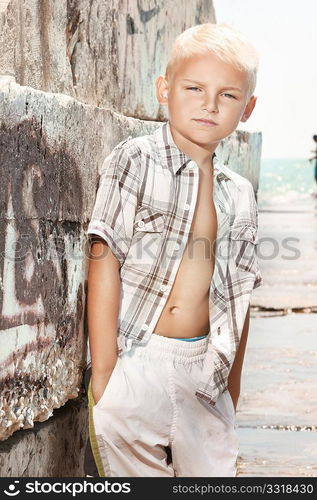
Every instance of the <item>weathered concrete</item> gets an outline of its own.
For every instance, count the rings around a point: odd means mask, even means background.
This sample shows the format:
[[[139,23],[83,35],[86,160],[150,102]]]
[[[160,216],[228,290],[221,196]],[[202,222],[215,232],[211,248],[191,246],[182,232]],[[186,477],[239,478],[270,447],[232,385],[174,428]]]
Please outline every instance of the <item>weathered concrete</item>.
[[[5,11],[10,1],[11,0],[0,0],[0,14]]]
[[[15,76],[17,81],[22,85],[28,85],[42,90],[63,92],[69,95],[75,95],[72,82],[70,61],[67,55],[67,40],[66,36],[67,14],[67,2],[63,0],[10,0],[6,10],[0,18],[0,44],[1,48],[0,57],[0,73]]]
[[[220,142],[216,151],[219,158],[223,163],[250,180],[256,194],[258,190],[261,159],[262,141],[262,136],[261,132],[248,133],[250,132],[236,130],[228,137]]]
[[[169,50],[175,37],[185,29],[196,24],[216,21],[212,1],[204,0],[109,0],[11,0],[5,12],[0,17],[0,73],[16,76],[17,83],[46,91],[64,93],[74,97],[83,102],[113,109],[127,116],[152,120],[160,120],[166,118],[166,112],[155,100],[154,79],[165,70]],[[2,2],[2,11],[6,5]]]
[[[0,85],[0,107],[2,119],[0,139],[1,203],[0,233],[6,236],[0,240],[0,316],[1,354],[0,439],[6,438],[18,429],[31,427],[36,420],[45,420],[51,416],[53,410],[78,395],[86,356],[86,341],[83,328],[87,250],[84,233],[93,206],[99,166],[104,155],[129,132],[140,134],[145,132],[144,124],[138,120],[129,119],[102,109],[81,104],[67,96],[44,93],[6,82]]]
[[[75,400],[67,402],[62,408],[54,411],[54,417],[45,422],[36,423],[32,429],[19,431],[9,439],[0,443],[0,477],[84,477],[83,469],[85,446],[88,436],[88,413],[86,397],[81,396]]]

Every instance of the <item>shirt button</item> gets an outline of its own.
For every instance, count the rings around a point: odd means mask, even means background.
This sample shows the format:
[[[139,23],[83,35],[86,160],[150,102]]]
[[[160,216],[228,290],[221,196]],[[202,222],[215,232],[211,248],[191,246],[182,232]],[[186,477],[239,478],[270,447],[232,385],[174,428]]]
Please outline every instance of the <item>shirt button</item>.
[[[148,330],[149,326],[150,325],[144,324],[143,323],[142,330]]]
[[[161,285],[160,287],[160,291],[165,292],[167,290],[167,286],[165,285]]]
[[[144,227],[145,224],[143,220],[140,220],[138,223],[138,227]]]
[[[176,244],[174,250],[174,251],[178,251],[180,248],[180,244]]]
[[[186,203],[184,206],[185,211],[186,210],[189,210],[190,209],[190,205]]]

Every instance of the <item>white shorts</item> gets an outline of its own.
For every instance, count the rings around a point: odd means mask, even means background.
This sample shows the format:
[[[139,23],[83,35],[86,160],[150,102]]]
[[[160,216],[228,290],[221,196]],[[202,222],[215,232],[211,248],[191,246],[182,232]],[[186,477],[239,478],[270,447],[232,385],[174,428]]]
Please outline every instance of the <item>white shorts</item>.
[[[208,338],[191,342],[165,337],[153,333],[147,345],[133,347],[130,351],[123,353],[118,359],[102,397],[94,404],[90,384],[88,392],[89,404],[89,433],[90,443],[99,476],[106,477],[215,477],[236,476],[236,461],[238,453],[238,440],[235,428],[235,413],[231,396],[227,390],[220,395],[215,406],[211,407],[196,397],[195,391],[200,380],[203,360],[207,346]]]

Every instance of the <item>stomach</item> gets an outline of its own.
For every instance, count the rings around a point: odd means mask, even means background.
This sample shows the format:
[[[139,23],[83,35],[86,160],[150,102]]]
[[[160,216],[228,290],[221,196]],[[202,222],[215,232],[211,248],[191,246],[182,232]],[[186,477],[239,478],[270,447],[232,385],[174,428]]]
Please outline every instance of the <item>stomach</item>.
[[[206,334],[210,331],[209,318],[209,293],[206,293],[205,296],[199,299],[193,296],[187,298],[181,297],[177,298],[177,294],[168,299],[156,324],[154,329],[154,333],[168,337],[189,338]]]
[[[193,255],[189,251],[185,251],[179,267],[171,290],[162,309],[161,313],[153,331],[154,333],[168,337],[187,338],[208,334],[210,330],[209,315],[210,300],[209,296],[211,281],[214,269],[214,259],[197,252]],[[128,267],[126,265],[121,272],[121,281],[127,279],[130,285]],[[143,274],[139,273],[140,280],[145,279]],[[135,282],[135,286],[139,286],[139,282]]]
[[[211,255],[206,256],[198,246],[195,250],[195,255],[189,248],[184,254],[181,263],[177,272],[173,286],[158,321],[155,326],[154,333],[170,337],[187,338],[199,336],[208,333],[210,329],[209,320],[209,293],[212,275],[214,270],[214,260]]]

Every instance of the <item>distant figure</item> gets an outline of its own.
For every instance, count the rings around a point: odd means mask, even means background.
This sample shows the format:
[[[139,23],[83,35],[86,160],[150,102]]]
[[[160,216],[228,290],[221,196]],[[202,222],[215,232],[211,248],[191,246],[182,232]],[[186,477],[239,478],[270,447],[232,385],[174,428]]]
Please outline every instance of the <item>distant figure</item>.
[[[317,135],[313,135],[313,140],[315,141],[316,145],[316,149],[311,151],[314,152],[314,156],[311,158],[309,158],[309,161],[315,160],[315,164],[314,175],[316,183],[317,185]],[[312,194],[315,196],[317,196],[317,192],[316,192]]]

